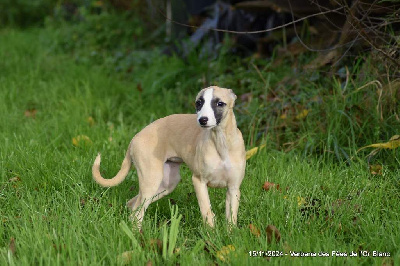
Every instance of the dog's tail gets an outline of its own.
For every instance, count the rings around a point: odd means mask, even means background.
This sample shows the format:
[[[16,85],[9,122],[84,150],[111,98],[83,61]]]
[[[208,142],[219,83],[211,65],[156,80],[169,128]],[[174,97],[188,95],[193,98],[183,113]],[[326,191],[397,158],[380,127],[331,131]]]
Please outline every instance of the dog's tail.
[[[100,152],[97,156],[92,167],[92,171],[93,179],[99,184],[104,187],[110,187],[115,186],[119,184],[124,180],[128,173],[131,167],[132,161],[129,152],[129,147],[125,157],[123,161],[120,169],[116,176],[110,179],[106,179],[101,176],[100,169],[100,163],[101,159]]]

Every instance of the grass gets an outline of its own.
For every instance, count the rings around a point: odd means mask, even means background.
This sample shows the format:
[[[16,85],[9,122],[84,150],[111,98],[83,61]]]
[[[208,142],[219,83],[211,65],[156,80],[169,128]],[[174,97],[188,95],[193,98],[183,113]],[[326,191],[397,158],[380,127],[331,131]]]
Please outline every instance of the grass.
[[[264,103],[256,97],[250,105],[239,99],[237,105],[237,117],[249,149],[261,141],[267,141],[267,147],[248,161],[245,178],[242,185],[242,195],[237,227],[228,232],[224,219],[225,193],[224,189],[210,189],[210,195],[217,222],[215,230],[202,225],[200,213],[187,167],[182,167],[182,181],[173,193],[149,207],[144,220],[142,235],[131,230],[125,202],[137,194],[137,179],[134,169],[119,187],[103,189],[93,182],[90,170],[95,156],[99,151],[103,153],[102,171],[105,176],[112,176],[117,172],[130,139],[143,127],[157,118],[173,113],[192,113],[194,96],[204,82],[200,73],[204,73],[206,80],[233,87],[236,81],[229,75],[221,74],[227,59],[221,58],[209,63],[190,58],[188,64],[177,58],[165,58],[154,54],[144,66],[135,70],[133,81],[102,66],[90,64],[72,57],[70,53],[55,52],[52,32],[36,29],[27,31],[2,30],[0,49],[0,204],[0,264],[22,265],[43,264],[50,265],[127,264],[142,265],[150,261],[154,264],[208,265],[213,264],[251,265],[278,264],[381,265],[400,264],[400,226],[399,155],[397,150],[381,151],[376,160],[384,165],[382,175],[372,175],[364,156],[354,153],[358,145],[386,138],[400,128],[391,125],[372,124],[373,130],[367,130],[368,122],[357,124],[354,117],[348,116],[348,106],[353,106],[356,100],[344,101],[345,94],[335,82],[325,84],[326,90],[312,90],[321,85],[304,82],[305,94],[294,105],[294,109],[275,108],[293,115],[307,105],[312,111],[327,108],[323,118],[312,112],[305,121],[286,121],[285,134],[262,130],[266,125],[277,126],[281,121],[271,119],[268,113],[273,111],[273,103]],[[370,256],[297,258],[289,255],[277,258],[251,257],[249,251],[308,252],[370,252]],[[272,86],[261,81],[256,71],[237,68],[235,73],[244,82],[237,87],[247,87],[256,96]],[[276,149],[278,140],[299,139],[298,130],[306,141],[297,143],[291,151],[284,152]],[[268,241],[266,225],[275,225],[279,230],[281,241]],[[271,71],[264,80],[279,87],[280,73]],[[341,156],[315,155],[316,148],[308,148],[314,152],[303,152],[311,145],[326,148],[320,154],[337,154]],[[324,97],[323,107],[303,100],[315,96]],[[390,252],[390,257],[373,257],[372,251]],[[276,186],[266,192],[262,187],[267,180]],[[73,138],[86,135],[91,141],[82,138],[74,147]],[[358,133],[364,130],[370,134],[362,138]],[[349,145],[338,144],[343,136]],[[265,70],[271,65],[257,66]],[[318,132],[322,126],[328,133]],[[139,82],[143,88],[143,92],[138,91]]]

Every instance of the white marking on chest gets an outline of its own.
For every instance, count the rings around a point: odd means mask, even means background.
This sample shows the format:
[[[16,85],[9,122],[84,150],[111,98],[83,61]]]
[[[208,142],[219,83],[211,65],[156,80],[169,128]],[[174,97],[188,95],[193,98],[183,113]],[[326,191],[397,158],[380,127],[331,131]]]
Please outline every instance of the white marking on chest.
[[[213,96],[213,89],[211,88],[205,91],[203,95],[204,101],[203,107],[202,108],[197,114],[199,119],[202,117],[207,117],[208,119],[207,126],[215,126],[216,124],[216,120],[214,112],[211,105],[212,104]]]

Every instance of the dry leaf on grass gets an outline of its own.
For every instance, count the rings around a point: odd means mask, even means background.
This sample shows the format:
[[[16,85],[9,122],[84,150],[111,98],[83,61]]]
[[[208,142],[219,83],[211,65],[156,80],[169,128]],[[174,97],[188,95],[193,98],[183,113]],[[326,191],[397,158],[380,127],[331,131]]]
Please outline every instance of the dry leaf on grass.
[[[371,174],[374,175],[382,175],[382,169],[383,169],[382,165],[370,165],[369,168]]]
[[[12,255],[15,256],[16,252],[15,239],[13,236],[10,240],[9,249]]]
[[[9,182],[14,183],[12,182],[17,182],[21,181],[20,177],[16,176],[14,177],[10,179],[9,178]]]
[[[298,206],[301,206],[306,204],[307,203],[305,199],[305,198],[298,196],[297,195],[297,200]]]
[[[277,184],[270,182],[266,181],[263,185],[262,188],[266,191],[268,191],[273,188],[276,188],[276,190],[279,190],[279,184]]]
[[[228,257],[230,253],[231,253],[235,251],[235,247],[232,245],[226,245],[228,246],[224,246],[218,251],[216,253],[217,258],[224,262],[228,261],[229,259]]]
[[[273,225],[268,225],[265,231],[266,231],[267,237],[267,242],[270,244],[275,239],[276,242],[279,242],[281,239],[281,235],[278,229]]]
[[[126,251],[122,253],[123,254],[118,255],[117,260],[119,263],[119,264],[126,265],[131,263],[132,259],[132,254],[134,254],[134,251]]]
[[[36,117],[37,109],[27,109],[24,113],[24,115],[25,117],[34,118]]]
[[[73,138],[72,140],[72,144],[77,147],[79,147],[88,146],[92,144],[92,142],[88,136],[84,135],[78,135],[78,136]]]
[[[263,149],[265,146],[265,144],[262,145],[251,149],[246,152],[246,160],[247,160],[254,156],[258,151],[259,150]]]
[[[253,224],[249,224],[249,227],[251,234],[257,237],[260,237],[261,233],[260,234],[260,229],[256,226]]]
[[[93,126],[95,123],[94,118],[91,116],[90,115],[87,119],[87,121],[89,125],[89,126]]]
[[[303,109],[298,115],[297,114],[295,118],[298,120],[301,120],[307,117],[307,116],[310,111],[311,110],[305,109]]]
[[[138,85],[136,87],[139,92],[142,92],[143,90],[142,84],[140,82],[136,84]]]

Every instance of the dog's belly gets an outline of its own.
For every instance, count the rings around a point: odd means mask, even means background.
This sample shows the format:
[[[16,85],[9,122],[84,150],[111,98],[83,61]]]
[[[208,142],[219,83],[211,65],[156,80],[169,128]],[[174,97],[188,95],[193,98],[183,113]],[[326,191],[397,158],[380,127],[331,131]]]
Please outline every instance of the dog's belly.
[[[183,161],[181,158],[177,157],[171,157],[167,159],[167,161],[177,163],[182,163]]]

